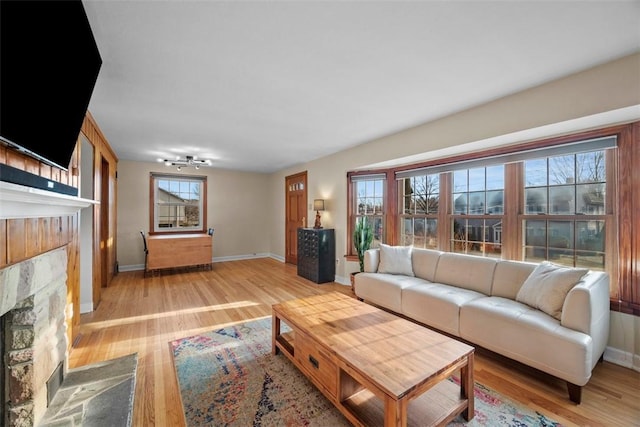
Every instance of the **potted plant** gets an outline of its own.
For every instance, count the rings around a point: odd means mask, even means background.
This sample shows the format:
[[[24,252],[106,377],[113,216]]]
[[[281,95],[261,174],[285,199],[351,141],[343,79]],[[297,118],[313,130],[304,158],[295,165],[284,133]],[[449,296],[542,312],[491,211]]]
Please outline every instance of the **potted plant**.
[[[373,227],[369,223],[367,217],[362,217],[357,220],[355,230],[354,228],[353,241],[359,261],[360,272],[364,272],[364,255],[367,250],[370,249],[373,238]],[[354,277],[358,272],[351,273],[351,283],[353,288],[354,282]]]

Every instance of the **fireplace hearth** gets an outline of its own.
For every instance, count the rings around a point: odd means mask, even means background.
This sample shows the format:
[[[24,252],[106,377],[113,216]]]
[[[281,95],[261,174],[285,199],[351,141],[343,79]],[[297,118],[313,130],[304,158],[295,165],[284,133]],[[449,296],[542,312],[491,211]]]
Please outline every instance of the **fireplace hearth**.
[[[2,413],[3,426],[36,425],[45,412],[48,404],[47,383],[61,364],[62,377],[66,371],[68,341],[66,334],[65,311],[66,305],[67,253],[66,246],[42,254],[0,270],[0,314],[3,318],[2,375],[4,395]]]

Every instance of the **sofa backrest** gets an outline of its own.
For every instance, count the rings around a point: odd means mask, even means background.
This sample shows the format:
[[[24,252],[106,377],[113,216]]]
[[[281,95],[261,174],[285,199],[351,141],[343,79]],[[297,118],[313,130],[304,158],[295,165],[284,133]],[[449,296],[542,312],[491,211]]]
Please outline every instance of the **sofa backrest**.
[[[434,283],[436,269],[440,255],[444,252],[434,250],[418,248],[412,248],[412,263],[413,271],[415,276]]]
[[[434,282],[446,284],[480,292],[486,295],[491,295],[491,289],[493,281],[494,270],[497,263],[496,259],[476,256],[453,253],[442,253],[437,264],[435,278]]]
[[[491,295],[515,300],[518,292],[523,284],[538,264],[525,262],[501,260],[497,263],[494,274]]]

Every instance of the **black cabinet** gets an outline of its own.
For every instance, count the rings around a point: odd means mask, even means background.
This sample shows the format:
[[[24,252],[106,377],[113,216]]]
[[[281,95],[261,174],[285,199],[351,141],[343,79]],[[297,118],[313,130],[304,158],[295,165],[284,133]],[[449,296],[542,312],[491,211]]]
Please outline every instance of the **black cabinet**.
[[[326,229],[298,228],[297,261],[297,271],[298,275],[308,279],[317,283],[331,282],[335,280],[335,244],[334,229]]]

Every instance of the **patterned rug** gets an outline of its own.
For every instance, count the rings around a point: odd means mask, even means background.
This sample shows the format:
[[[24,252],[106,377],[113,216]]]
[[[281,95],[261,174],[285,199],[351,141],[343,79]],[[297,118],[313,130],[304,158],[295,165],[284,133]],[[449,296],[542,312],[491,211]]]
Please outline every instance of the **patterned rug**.
[[[188,426],[303,426],[334,427],[351,425],[342,415],[298,370],[284,355],[271,356],[271,319],[267,318],[228,327],[203,334],[184,338],[170,342],[186,420]],[[467,424],[460,416],[448,426],[561,426],[543,415],[506,398],[476,382],[475,387],[475,418]]]

